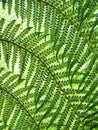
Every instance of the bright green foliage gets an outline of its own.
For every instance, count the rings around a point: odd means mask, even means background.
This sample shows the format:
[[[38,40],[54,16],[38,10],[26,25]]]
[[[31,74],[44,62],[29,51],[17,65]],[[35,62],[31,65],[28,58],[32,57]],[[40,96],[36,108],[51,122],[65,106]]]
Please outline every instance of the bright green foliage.
[[[8,9],[9,15],[12,15],[13,8],[17,18],[21,18],[22,23],[16,23],[17,19],[13,20],[10,20],[6,23],[5,17],[0,19],[0,87],[0,130],[98,130],[98,0],[2,0],[1,4],[4,10]],[[22,25],[26,22],[27,24],[23,30]],[[6,68],[2,63],[2,59],[6,64]]]

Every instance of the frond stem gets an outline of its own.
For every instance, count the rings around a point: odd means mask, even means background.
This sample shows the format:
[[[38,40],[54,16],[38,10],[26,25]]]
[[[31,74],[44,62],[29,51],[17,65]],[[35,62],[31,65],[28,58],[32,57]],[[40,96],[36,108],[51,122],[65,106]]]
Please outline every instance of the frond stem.
[[[42,59],[33,52],[32,52],[26,48],[21,46],[18,44],[14,42],[10,41],[9,40],[0,38],[0,41],[4,41],[8,43],[10,43],[26,51],[32,55],[36,57],[34,58],[37,58],[40,62],[40,63],[44,65],[44,66],[48,71],[52,78],[53,81],[54,79],[55,83],[55,85],[56,83],[58,87],[61,92],[62,92],[61,95],[65,95],[64,96],[68,101],[68,102],[73,109],[73,111],[79,118],[79,113],[78,115],[77,111],[76,107],[75,107],[72,105],[70,100],[67,95],[65,90],[61,88],[63,87],[62,86],[61,82],[59,82],[57,81],[57,77],[53,74],[51,69],[48,67],[47,66],[45,62],[43,61],[42,60]],[[25,107],[25,109],[26,109],[26,108]]]
[[[61,10],[61,9],[50,3],[46,1],[42,0],[37,0],[40,2],[46,3],[45,4],[50,6],[54,9],[55,9],[61,14],[65,16],[66,19],[67,17],[67,20],[71,22],[71,23],[75,25],[75,22],[70,19],[66,13]]]
[[[5,88],[0,85],[0,89],[4,91],[8,94],[14,99],[15,99],[15,100],[23,109],[23,111],[24,109],[30,118],[31,116],[31,118],[34,122],[37,126],[38,125],[35,119],[34,120],[34,116],[33,118],[32,116],[28,110],[21,101],[18,101],[20,100],[16,97],[10,92]]]

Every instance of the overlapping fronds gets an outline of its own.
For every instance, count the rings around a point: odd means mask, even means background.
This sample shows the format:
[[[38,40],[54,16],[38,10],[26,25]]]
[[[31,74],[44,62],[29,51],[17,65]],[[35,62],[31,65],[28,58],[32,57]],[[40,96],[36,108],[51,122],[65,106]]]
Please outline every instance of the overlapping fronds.
[[[67,86],[67,81],[62,81],[62,76],[66,73],[61,69],[65,69],[63,65],[59,66],[59,64],[56,60],[55,56],[52,51],[51,40],[47,40],[47,36],[43,34],[40,35],[36,33],[30,32],[33,28],[27,28],[22,31],[23,32],[18,32],[19,26],[19,24],[15,24],[15,20],[12,20],[6,27],[1,29],[0,42],[1,47],[3,50],[2,54],[1,52],[1,56],[3,55],[6,63],[9,68],[9,65],[12,69],[12,72],[14,73],[15,65],[19,66],[19,72],[18,76],[14,74],[10,75],[9,74],[11,73],[7,72],[1,75],[0,86],[1,92],[1,104],[0,102],[1,108],[1,115],[5,128],[7,125],[9,129],[27,129],[31,128],[32,130],[35,129],[42,129],[51,127],[54,129],[59,129],[62,127],[68,127],[64,125],[65,116],[60,112],[62,112],[66,115],[71,114],[71,116],[69,120],[75,119],[75,121],[77,117],[73,117],[71,113],[78,113],[75,111],[73,111],[74,106],[75,105],[71,104],[70,99],[64,91],[65,86],[67,90],[71,89],[70,86]],[[69,103],[72,107],[66,112],[64,108],[68,107]],[[75,123],[74,120],[68,126],[69,128],[71,124],[75,125],[77,121]],[[4,19],[1,19],[0,24],[4,23]],[[21,123],[20,120],[25,120]],[[25,82],[22,84],[21,86],[21,82]],[[29,123],[26,123],[28,119]],[[4,100],[2,100],[3,97]],[[29,32],[30,34],[27,33]]]
[[[11,15],[11,9],[14,8],[17,17],[21,17],[23,23],[27,19],[27,26],[24,30],[20,31],[20,24],[16,24],[14,19],[7,25],[5,27],[5,21],[3,17],[0,21],[0,46],[1,50],[0,56],[3,57],[7,65],[11,72],[7,71],[5,72],[1,66],[0,69],[0,117],[1,123],[0,127],[5,129],[26,130],[67,130],[97,130],[98,126],[98,69],[98,12],[96,12],[98,7],[98,0],[82,0],[84,1],[78,0],[34,0],[8,0],[2,1],[2,3],[4,10],[8,5],[8,11]],[[18,67],[18,74],[15,74],[16,64]],[[29,27],[32,23],[33,28]]]

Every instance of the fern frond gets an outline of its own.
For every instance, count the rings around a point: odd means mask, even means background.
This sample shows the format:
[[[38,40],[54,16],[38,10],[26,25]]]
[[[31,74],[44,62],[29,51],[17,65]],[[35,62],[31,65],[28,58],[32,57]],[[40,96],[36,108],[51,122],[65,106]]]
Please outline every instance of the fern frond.
[[[6,21],[3,17],[0,21],[0,87],[0,114],[2,125],[0,125],[1,129],[32,130],[51,129],[58,130],[63,129],[70,130],[86,130],[93,129],[97,130],[98,122],[98,96],[97,98],[98,90],[97,91],[98,83],[98,54],[97,56],[98,48],[98,26],[97,22],[98,22],[97,10],[98,0],[90,1],[92,0],[82,0],[84,1],[76,0],[46,0],[48,1],[42,0],[9,0],[7,1],[2,1],[4,11],[7,6],[9,15],[13,14],[12,13],[12,9],[14,9],[16,16],[22,20],[21,24],[17,24],[14,19],[6,25]],[[27,23],[27,27],[20,27],[23,23],[26,24],[25,19]],[[2,64],[3,62],[6,63],[4,67]]]
[[[2,115],[3,123],[7,125],[8,126],[10,127],[8,128],[14,128],[15,126],[16,119],[18,122],[16,123],[17,127],[18,130],[18,126],[20,129],[21,127],[24,128],[24,124],[23,126],[20,126],[19,120],[23,118],[24,118],[24,119],[25,124],[27,122],[27,118],[30,119],[29,115],[28,117],[28,112],[29,112],[25,107],[25,106],[22,102],[21,100],[23,99],[19,99],[19,94],[21,94],[21,93],[17,93],[18,88],[17,85],[19,85],[18,80],[18,75],[11,75],[11,73],[9,72],[7,72],[3,74],[0,80],[0,81],[2,80],[3,82],[0,82],[0,114]],[[25,115],[27,112],[27,116],[25,116],[25,118],[24,117],[24,113]],[[28,125],[25,125],[26,129],[28,126]],[[27,89],[25,89],[21,92],[23,92]],[[24,108],[20,110],[20,107]],[[17,98],[16,96],[16,92],[17,94]],[[20,116],[18,115],[23,114]],[[4,100],[1,99],[4,98]],[[29,125],[30,125],[30,124],[28,121]],[[5,81],[3,80],[6,79]],[[9,77],[8,75],[9,73]],[[8,77],[8,81],[7,79]],[[12,113],[12,117],[11,115]],[[14,117],[14,121],[13,119]]]
[[[16,77],[17,76],[8,77],[8,79],[7,80],[8,73],[4,74],[1,79],[0,81],[1,85],[1,89],[3,90],[2,86],[4,86],[4,91],[6,91],[9,96],[9,100],[10,99],[10,97],[12,102],[12,98],[16,98],[17,95],[19,99],[23,104],[24,101],[29,99],[29,96],[32,95],[32,97],[35,103],[33,104],[35,107],[35,116],[37,116],[39,121],[38,120],[39,127],[43,127],[42,125],[40,126],[40,124],[47,115],[53,109],[57,109],[52,105],[59,101],[60,96],[59,98],[60,91],[62,91],[62,88],[59,88],[58,83],[53,75],[54,75],[52,71],[52,67],[54,67],[54,65],[51,66],[51,69],[48,67],[49,65],[47,56],[50,56],[53,55],[51,45],[49,45],[50,41],[46,41],[46,45],[44,39],[45,37],[46,39],[46,35],[37,35],[33,33],[32,33],[29,35],[27,35],[29,30],[31,30],[29,28],[25,29],[20,33],[18,33],[19,24],[13,26],[10,32],[9,29],[5,29],[1,34],[2,37],[0,39],[2,42],[2,47],[6,45],[10,46],[8,49],[12,48],[10,53],[12,56],[12,62],[10,57],[9,59],[11,62],[12,70],[14,69],[18,59],[19,59],[19,75],[17,79],[17,83],[14,81]],[[21,82],[22,78],[24,78],[25,82],[24,86],[26,86],[26,88],[18,88],[18,84],[16,84]],[[24,123],[21,127],[21,123],[17,121],[16,125],[18,125],[17,128],[18,129],[22,127],[23,129],[25,126],[24,127],[25,122],[27,118],[26,118],[23,123]],[[26,113],[21,114],[20,110],[19,111],[17,114],[20,113],[19,115],[17,115],[21,121],[24,117],[24,114]],[[40,118],[39,114],[39,111],[43,111],[43,109],[46,109],[46,114],[41,116]],[[5,32],[7,37],[6,39],[3,34],[5,30],[9,30]],[[10,25],[15,24],[13,21],[7,25]],[[27,73],[27,78],[24,77],[24,74]],[[47,107],[48,107],[47,104],[48,102],[50,104],[48,110]],[[5,83],[2,83],[5,78],[7,78],[6,79]],[[8,122],[9,117],[5,117],[7,121]],[[12,31],[15,35],[15,37],[12,36]],[[53,64],[52,61],[51,59],[50,64]],[[57,60],[53,61],[57,64]],[[25,72],[27,68],[28,66],[28,71],[26,72]],[[25,108],[27,112],[28,106]],[[6,53],[7,56],[9,50],[8,50]],[[11,109],[13,109],[14,105],[13,104]],[[34,66],[34,69],[32,69],[32,65]],[[10,123],[9,128],[12,127]],[[41,41],[39,45],[38,41]],[[9,102],[4,106],[7,106]],[[3,55],[5,52],[6,51],[3,51]],[[46,82],[44,82],[48,80],[50,81]],[[45,92],[43,93],[42,91],[44,90]],[[33,95],[32,94],[32,90],[34,94]],[[26,96],[23,94],[24,92],[26,95]],[[51,98],[53,100],[50,102]],[[12,114],[10,113],[9,113],[9,116]],[[48,55],[45,54],[48,52]],[[12,84],[8,83],[11,82],[12,82]],[[55,88],[58,86],[58,89]],[[3,113],[6,115],[6,112]],[[35,127],[35,122],[34,125],[33,127]],[[31,69],[34,71],[30,71]],[[40,98],[44,98],[43,100]],[[30,103],[31,105],[31,101],[32,101],[31,99]],[[53,57],[54,58],[56,56],[53,56]],[[33,112],[32,110],[29,111]],[[25,45],[28,44],[28,46]],[[56,68],[55,72],[57,70]],[[16,35],[17,32],[17,37]],[[33,58],[34,60],[31,59]],[[6,58],[5,61],[6,63]],[[14,85],[15,82],[15,87]],[[55,94],[52,93],[54,92]],[[15,120],[16,122],[16,117]],[[29,78],[28,76],[29,74]],[[13,84],[13,88],[12,86]]]

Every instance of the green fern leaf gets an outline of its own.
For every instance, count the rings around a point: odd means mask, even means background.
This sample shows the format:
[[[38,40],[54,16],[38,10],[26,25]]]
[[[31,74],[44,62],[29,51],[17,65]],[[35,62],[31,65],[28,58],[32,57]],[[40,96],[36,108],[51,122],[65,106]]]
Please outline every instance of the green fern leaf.
[[[90,130],[92,129],[97,130],[98,124],[98,79],[98,60],[97,56],[98,48],[98,21],[97,17],[98,11],[98,0],[91,1],[91,0],[46,0],[10,0],[6,1],[2,0],[0,8],[2,16],[0,22],[0,129],[11,130],[69,130]]]

